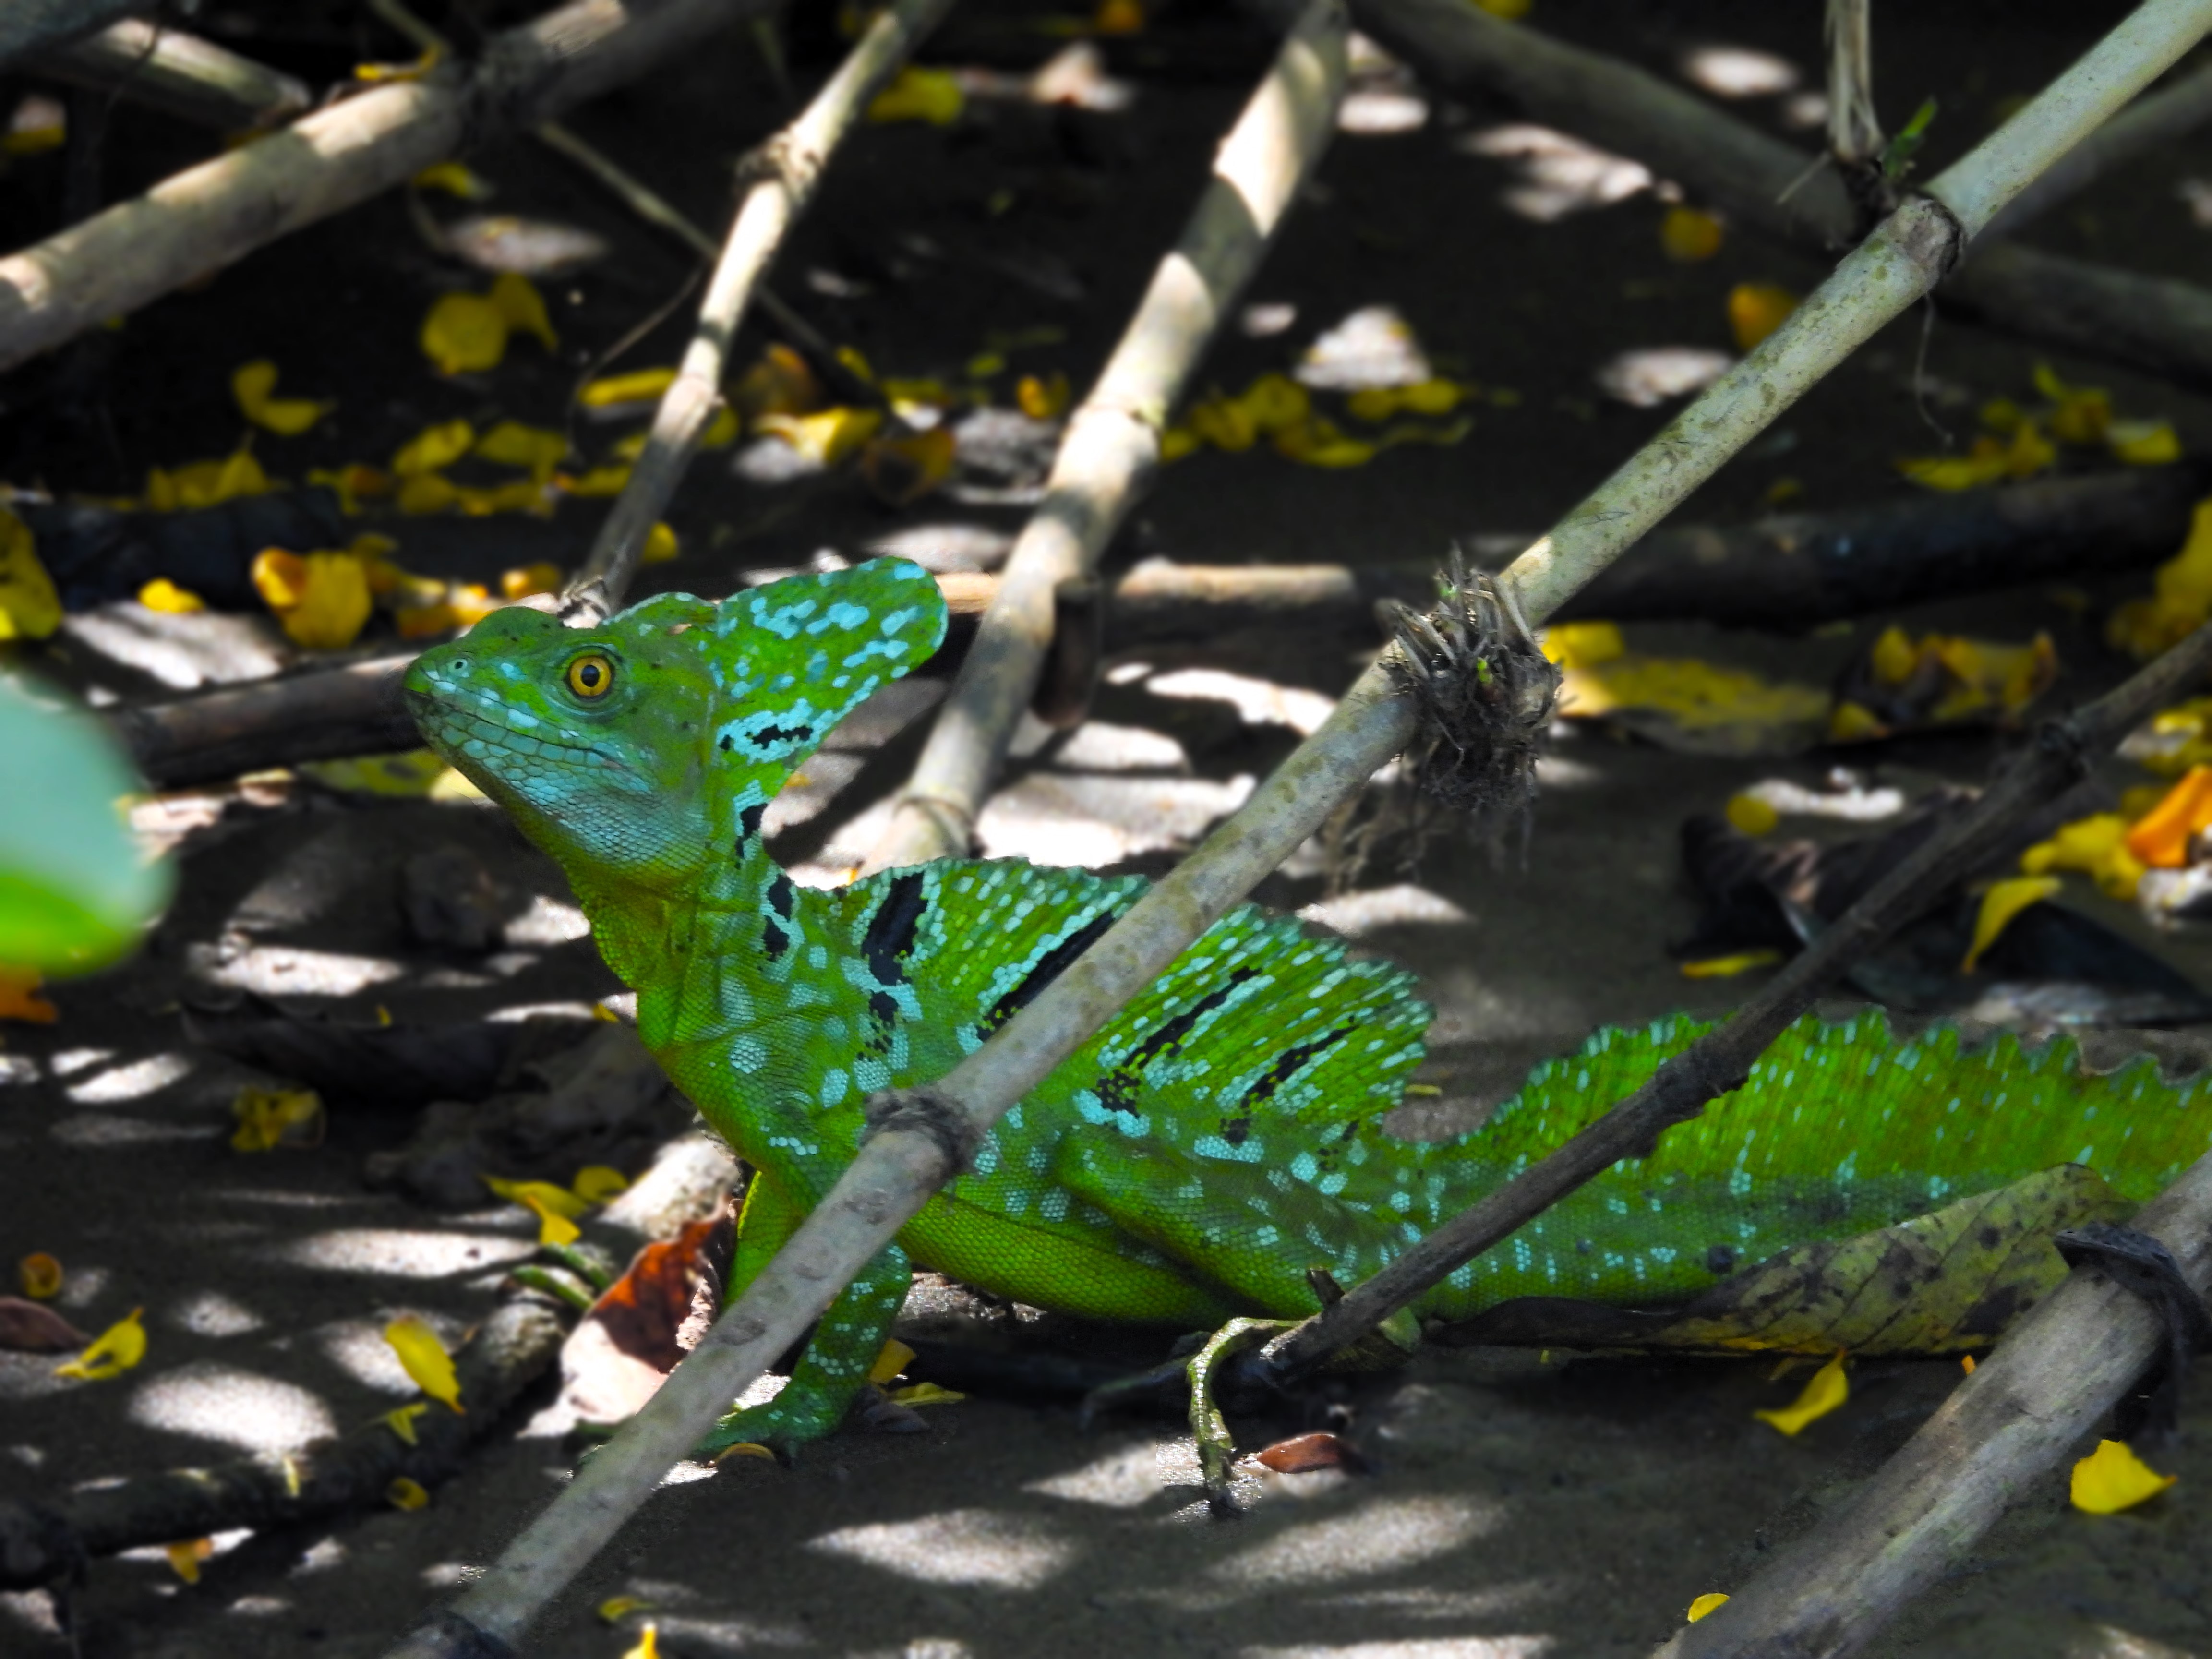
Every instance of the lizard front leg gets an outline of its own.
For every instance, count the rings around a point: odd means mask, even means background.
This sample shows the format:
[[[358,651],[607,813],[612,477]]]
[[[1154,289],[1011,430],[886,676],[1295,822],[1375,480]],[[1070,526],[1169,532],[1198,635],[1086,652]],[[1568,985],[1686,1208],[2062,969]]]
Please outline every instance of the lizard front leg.
[[[744,1443],[786,1450],[836,1431],[880,1354],[911,1284],[911,1267],[905,1251],[894,1243],[878,1253],[824,1312],[784,1389],[769,1402],[732,1411],[701,1443],[696,1455],[708,1459]],[[757,1170],[749,1188],[725,1302],[735,1301],[795,1231],[807,1212],[770,1171]]]

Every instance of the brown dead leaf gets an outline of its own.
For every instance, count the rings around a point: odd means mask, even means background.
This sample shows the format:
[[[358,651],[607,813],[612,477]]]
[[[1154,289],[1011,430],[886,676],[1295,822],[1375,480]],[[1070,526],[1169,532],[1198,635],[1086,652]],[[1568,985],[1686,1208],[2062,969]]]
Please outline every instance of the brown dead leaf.
[[[1329,1431],[1315,1431],[1274,1442],[1255,1455],[1261,1465],[1279,1474],[1298,1474],[1340,1468],[1353,1473],[1365,1473],[1370,1466],[1354,1446],[1342,1437]]]
[[[73,1352],[87,1346],[92,1339],[70,1324],[58,1313],[33,1301],[14,1297],[0,1297],[0,1350],[42,1353]]]

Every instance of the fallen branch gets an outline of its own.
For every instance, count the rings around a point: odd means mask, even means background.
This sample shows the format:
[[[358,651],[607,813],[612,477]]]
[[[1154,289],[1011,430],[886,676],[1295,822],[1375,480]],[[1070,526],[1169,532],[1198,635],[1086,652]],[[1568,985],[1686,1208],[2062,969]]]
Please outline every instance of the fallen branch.
[[[240,258],[255,248],[402,183],[426,167],[506,130],[535,125],[629,79],[730,22],[765,10],[771,0],[670,0],[649,9],[611,0],[574,0],[574,3],[492,38],[481,60],[468,72],[445,67],[422,79],[375,87],[157,185],[0,261],[0,369],[6,369]]]
[[[1645,71],[1448,0],[1352,0],[1358,25],[1440,90],[1503,97],[1534,118],[1641,161],[1740,222],[1823,259],[1857,239],[1857,215],[1835,169]],[[1937,290],[1941,305],[2014,335],[2106,356],[2190,387],[2212,386],[2212,294],[2188,283],[2151,278],[2043,252],[2008,240],[1977,248]],[[2150,143],[2209,97],[2202,90],[2122,130],[2123,144]],[[2057,188],[2030,205],[2040,212],[2062,198]],[[2126,153],[2115,143],[2107,161]]]
[[[2206,64],[2138,99],[2083,141],[2019,195],[1991,224],[1986,234],[1992,241],[2015,234],[2027,225],[2115,169],[2143,155],[2156,154],[2212,118],[2212,64]]]
[[[1908,1602],[1952,1571],[2036,1480],[2076,1448],[2101,1417],[2138,1379],[2170,1339],[2161,1311],[2098,1268],[2083,1265],[2014,1326],[1995,1349],[1870,1480],[1698,1625],[1687,1626],[1657,1650],[1657,1659],[1721,1659],[1721,1656],[1816,1656],[1833,1659],[1863,1650]],[[2136,1215],[2130,1225],[2163,1243],[2197,1297],[2212,1292],[2212,1155],[2207,1155]]]
[[[1345,15],[1337,0],[1314,0],[1301,13],[1273,65],[1219,149],[1212,177],[1173,250],[1162,262],[1097,382],[1068,422],[1041,504],[1024,526],[1006,566],[1002,584],[867,866],[870,871],[968,854],[975,817],[1033,692],[1052,640],[1055,591],[1091,574],[1109,540],[1152,478],[1168,414],[1272,240],[1332,134],[1346,74]]]
[[[61,46],[136,13],[153,10],[155,0],[13,0],[0,9],[0,68],[11,67],[19,58],[35,52]]]
[[[2113,690],[2038,731],[2034,741],[2007,765],[1972,807],[1889,872],[1727,1021],[1669,1059],[1635,1092],[1537,1164],[1452,1218],[1315,1317],[1269,1341],[1251,1370],[1275,1382],[1306,1371],[1624,1158],[1647,1157],[1665,1130],[1699,1116],[1710,1101],[1740,1086],[1761,1054],[1850,968],[1981,865],[2027,813],[2070,789],[2096,761],[2157,708],[2197,684],[2212,665],[2212,627],[2204,627]]]
[[[272,126],[308,110],[314,100],[304,82],[201,38],[163,25],[127,19],[71,43],[33,53],[23,66],[26,72],[94,90],[112,91],[123,98],[191,122],[223,131]]]
[[[753,178],[708,283],[696,326],[675,378],[661,397],[646,445],[584,563],[566,586],[562,614],[573,625],[589,626],[614,612],[635,574],[647,537],[668,505],[710,421],[723,404],[721,387],[738,325],[766,271],[814,193],[817,180],[874,94],[949,8],[951,0],[899,0],[871,23],[846,59],[799,117],[753,154]]]
[[[794,1340],[965,1159],[988,1127],[1089,1038],[1415,736],[1413,708],[1386,654],[1355,684],[1323,725],[1204,843],[983,1045],[929,1088],[871,1098],[871,1138],[790,1240],[659,1391],[465,1594],[392,1651],[408,1659],[502,1652],[637,1509],[755,1376]],[[2212,0],[2149,0],[1994,136],[1932,184],[1932,197],[1902,208],[1768,339],[1704,394],[1504,574],[1531,621],[1540,621],[1863,341],[1930,288],[1966,240],[2027,181],[2212,27]]]
[[[540,1303],[516,1299],[500,1305],[454,1358],[465,1414],[435,1405],[413,1417],[411,1445],[382,1420],[289,1456],[265,1455],[81,1488],[49,1506],[0,1499],[0,1589],[21,1589],[54,1583],[79,1574],[88,1560],[130,1548],[202,1538],[222,1530],[295,1524],[334,1513],[381,1506],[392,1481],[404,1476],[428,1488],[453,1476],[470,1447],[496,1427],[507,1407],[556,1358],[565,1333],[558,1318]]]

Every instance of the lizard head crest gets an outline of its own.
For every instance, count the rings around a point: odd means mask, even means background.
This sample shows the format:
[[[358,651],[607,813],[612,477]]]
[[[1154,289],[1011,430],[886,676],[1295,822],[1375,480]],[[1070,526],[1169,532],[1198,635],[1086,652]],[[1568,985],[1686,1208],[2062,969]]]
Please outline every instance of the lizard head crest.
[[[658,595],[592,629],[570,629],[544,613],[519,606],[495,611],[460,640],[423,653],[405,678],[408,705],[428,744],[513,814],[524,831],[561,861],[574,879],[683,888],[736,836],[757,832],[760,810],[838,721],[878,687],[926,661],[944,637],[946,611],[933,578],[911,562],[884,557],[844,571],[786,579],[714,604],[683,594]]]

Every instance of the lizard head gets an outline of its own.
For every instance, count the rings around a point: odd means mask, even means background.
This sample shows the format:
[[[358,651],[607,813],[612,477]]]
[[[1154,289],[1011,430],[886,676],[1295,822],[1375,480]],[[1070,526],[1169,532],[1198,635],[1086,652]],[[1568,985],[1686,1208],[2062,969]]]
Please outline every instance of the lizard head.
[[[879,558],[848,571],[787,579],[714,604],[682,594],[659,595],[592,629],[572,629],[544,613],[520,606],[496,611],[461,639],[419,657],[404,682],[408,705],[428,744],[510,811],[524,831],[577,876],[682,890],[733,839],[757,841],[761,808],[842,717],[878,687],[925,661],[944,636],[945,611],[933,580],[907,561]]]

